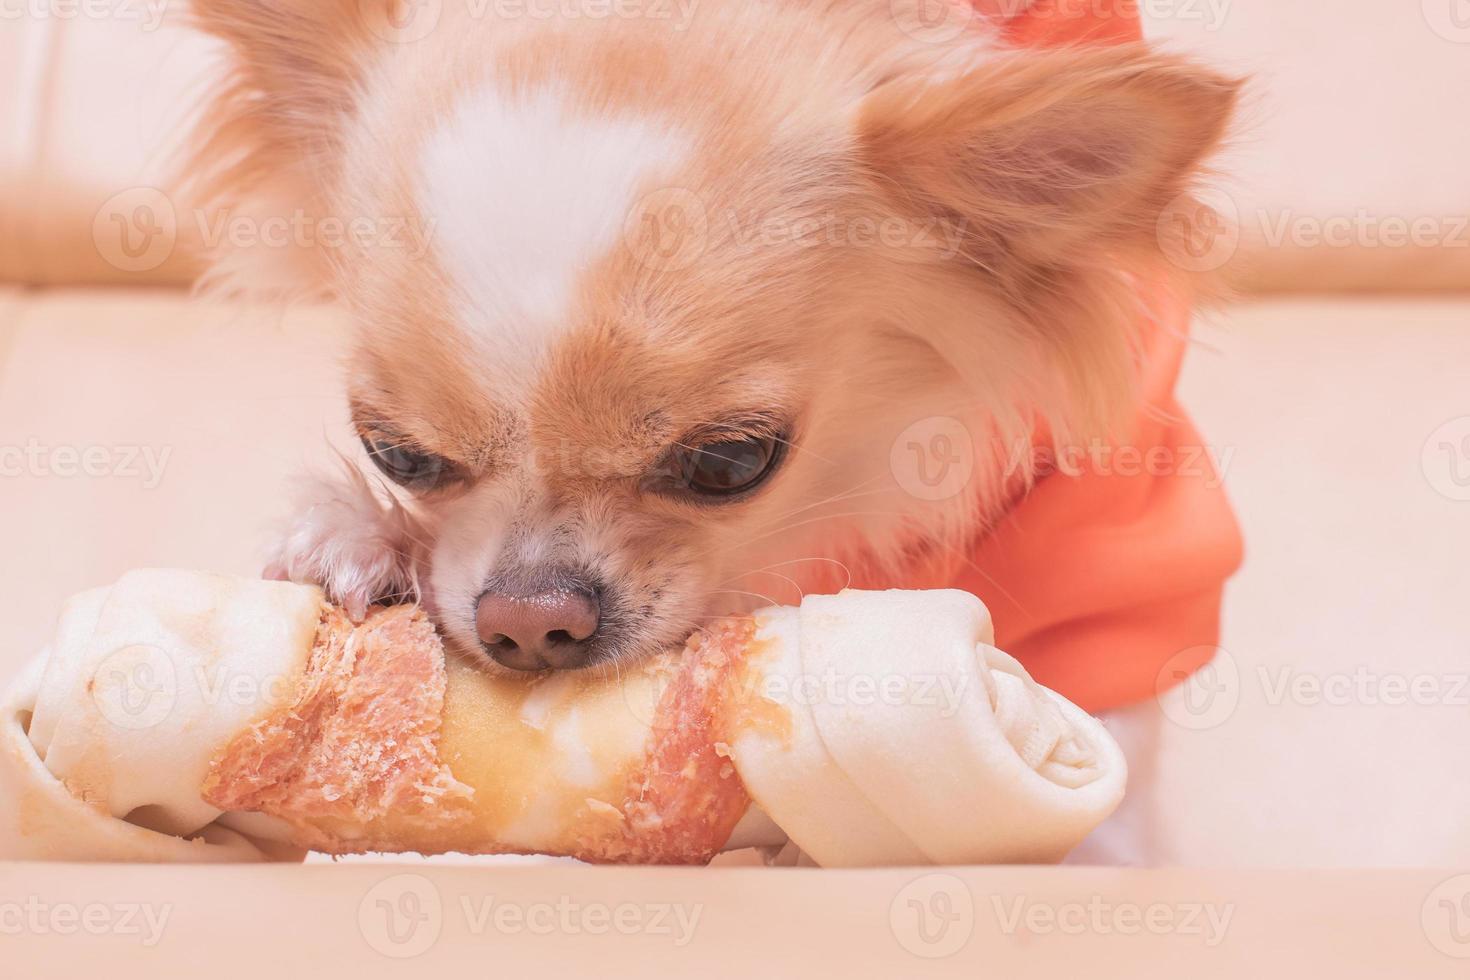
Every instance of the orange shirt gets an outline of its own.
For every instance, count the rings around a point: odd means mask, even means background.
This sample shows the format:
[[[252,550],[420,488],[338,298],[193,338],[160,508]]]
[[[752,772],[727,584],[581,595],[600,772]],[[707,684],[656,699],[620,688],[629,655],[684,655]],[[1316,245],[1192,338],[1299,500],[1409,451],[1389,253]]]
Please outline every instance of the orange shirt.
[[[1213,656],[1218,637],[1223,584],[1243,559],[1240,534],[1209,449],[1178,403],[1173,390],[1187,342],[1190,313],[1187,303],[1158,299],[1141,334],[1141,381],[1135,428],[1125,450],[1087,456],[1079,476],[1074,469],[1045,476],[975,548],[972,566],[952,584],[983,597],[995,617],[998,645],[1018,658],[1038,681],[1093,712],[1149,698],[1184,679]],[[1005,24],[1005,35],[1018,44],[1139,41],[1142,32],[1132,0],[1034,0],[1029,10]],[[974,0],[978,8],[1014,9],[1017,0]]]

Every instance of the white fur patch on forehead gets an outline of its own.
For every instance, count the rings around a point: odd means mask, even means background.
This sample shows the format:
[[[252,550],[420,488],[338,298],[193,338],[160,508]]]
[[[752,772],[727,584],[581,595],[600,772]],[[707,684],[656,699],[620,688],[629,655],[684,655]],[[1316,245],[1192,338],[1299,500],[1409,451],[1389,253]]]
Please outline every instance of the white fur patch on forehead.
[[[493,352],[491,369],[503,387],[529,384],[539,359],[566,328],[577,278],[622,238],[627,217],[638,197],[660,175],[672,172],[687,155],[688,141],[649,119],[570,114],[571,92],[545,87],[516,98],[489,86],[464,97],[446,123],[430,136],[422,154],[421,210],[436,230],[432,244],[455,292],[461,327]]]

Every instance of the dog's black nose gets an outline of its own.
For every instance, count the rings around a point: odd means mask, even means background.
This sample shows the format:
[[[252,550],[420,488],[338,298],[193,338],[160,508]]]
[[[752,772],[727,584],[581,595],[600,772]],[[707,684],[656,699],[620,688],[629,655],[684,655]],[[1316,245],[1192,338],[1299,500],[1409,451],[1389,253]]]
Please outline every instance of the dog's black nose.
[[[595,590],[573,581],[556,581],[538,588],[491,588],[479,596],[474,614],[478,636],[486,652],[501,665],[517,670],[572,669],[586,666],[591,656],[591,640],[600,622],[600,606]]]

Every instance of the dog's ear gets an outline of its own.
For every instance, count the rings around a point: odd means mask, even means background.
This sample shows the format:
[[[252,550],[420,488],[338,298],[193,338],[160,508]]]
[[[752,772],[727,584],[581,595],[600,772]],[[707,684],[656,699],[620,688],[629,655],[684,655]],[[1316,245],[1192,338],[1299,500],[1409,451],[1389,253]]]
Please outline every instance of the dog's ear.
[[[189,0],[194,25],[225,43],[228,75],[201,116],[186,165],[185,181],[197,203],[215,214],[264,219],[301,210],[321,192],[319,183],[353,102],[368,56],[392,41],[402,22],[399,0]],[[306,249],[298,248],[240,249],[214,255],[218,278],[261,283],[264,289],[298,293],[319,288],[322,271]]]
[[[277,121],[289,124],[293,116],[304,125],[319,125],[326,112],[338,104],[356,78],[363,53],[374,42],[374,23],[389,29],[396,0],[192,0],[190,8],[194,24],[200,29],[226,42],[231,48],[236,75],[279,111]]]
[[[1139,323],[1137,289],[1125,273],[1194,280],[1194,274],[1167,261],[1175,241],[1192,233],[1181,218],[1195,215],[1189,192],[1206,158],[1223,140],[1238,97],[1239,84],[1179,58],[1156,55],[1138,46],[1001,53],[964,74],[937,80],[898,76],[875,89],[861,108],[857,149],[878,193],[910,220],[941,224],[952,247],[939,261],[941,274],[960,285],[952,315],[930,315],[909,327],[943,356],[975,391],[1009,399],[1023,414],[1040,413],[1057,434],[1094,435],[1110,426],[1131,385],[1130,329]],[[1000,391],[1022,375],[1031,379],[1027,392]]]
[[[1202,162],[1222,141],[1237,98],[1238,84],[1184,60],[1152,54],[1137,46],[1004,54],[963,75],[938,82],[901,77],[875,89],[864,105],[859,125],[859,143],[864,162],[905,207],[944,219],[962,228],[966,257],[997,272],[1017,263],[1033,266],[1074,262],[1079,248],[1099,258],[1109,251],[1156,247],[1158,218],[1165,207],[1188,189]]]

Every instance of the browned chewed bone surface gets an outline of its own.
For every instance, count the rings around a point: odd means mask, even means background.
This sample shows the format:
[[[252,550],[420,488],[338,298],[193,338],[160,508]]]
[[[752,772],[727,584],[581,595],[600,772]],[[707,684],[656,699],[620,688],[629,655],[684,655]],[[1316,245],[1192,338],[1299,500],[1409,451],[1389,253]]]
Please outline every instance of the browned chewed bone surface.
[[[704,863],[720,850],[750,801],[724,750],[723,734],[740,700],[743,662],[755,627],[747,618],[724,621],[694,636],[683,650],[607,672],[508,677],[446,655],[430,621],[415,606],[377,608],[356,625],[341,610],[327,605],[304,675],[286,706],[259,720],[219,752],[203,791],[207,802],[226,811],[256,811],[280,818],[294,828],[294,842],[330,853],[389,851],[559,854],[601,863]]]
[[[472,789],[458,782],[437,756],[446,681],[442,649],[432,625],[418,609],[404,606],[373,609],[362,624],[355,625],[340,608],[325,605],[321,624],[295,697],[287,707],[261,720],[233,740],[217,758],[204,788],[205,800],[222,809],[263,812],[286,819],[302,832],[300,843],[328,850],[372,850],[376,825],[392,814],[451,825],[466,819]]]

